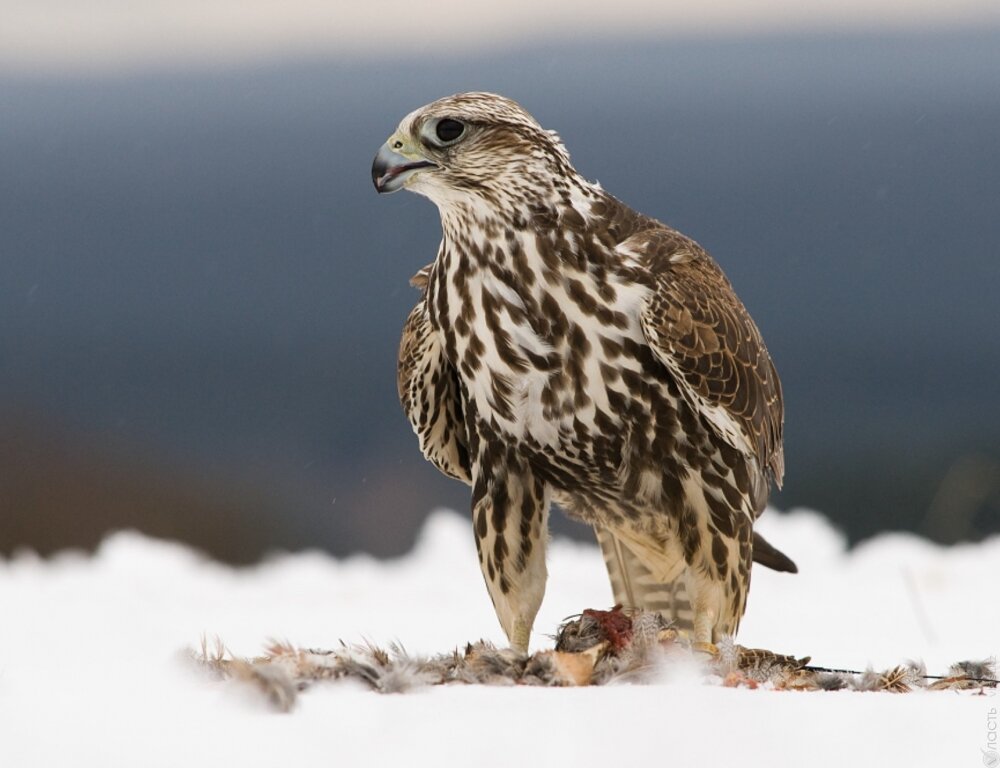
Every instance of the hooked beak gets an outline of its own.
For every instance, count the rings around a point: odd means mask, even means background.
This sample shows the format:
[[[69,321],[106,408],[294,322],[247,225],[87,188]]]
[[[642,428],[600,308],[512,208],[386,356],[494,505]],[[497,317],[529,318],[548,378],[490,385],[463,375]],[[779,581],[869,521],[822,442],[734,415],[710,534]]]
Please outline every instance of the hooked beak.
[[[372,180],[378,193],[390,193],[402,188],[407,180],[417,172],[424,168],[437,167],[435,163],[422,158],[414,160],[391,150],[388,142],[381,146],[374,159],[372,167]]]

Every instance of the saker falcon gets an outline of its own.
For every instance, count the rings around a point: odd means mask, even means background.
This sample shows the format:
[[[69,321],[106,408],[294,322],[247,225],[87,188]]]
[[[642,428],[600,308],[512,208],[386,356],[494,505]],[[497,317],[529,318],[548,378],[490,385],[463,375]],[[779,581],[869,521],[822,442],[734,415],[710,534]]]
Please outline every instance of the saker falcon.
[[[660,222],[631,209],[575,171],[561,141],[512,100],[489,93],[464,93],[438,100],[407,115],[375,157],[371,175],[379,193],[406,189],[428,197],[439,209],[444,234],[435,260],[413,278],[422,295],[405,324],[399,353],[398,394],[425,456],[444,473],[472,486],[472,514],[480,565],[499,620],[514,650],[526,651],[547,578],[545,555],[550,501],[594,528],[608,567],[615,600],[627,607],[659,611],[690,632],[697,647],[711,652],[720,636],[735,634],[744,611],[753,560],[778,570],[795,571],[794,563],[752,531],[768,497],[769,479],[781,484],[783,408],[778,376],[756,326],[717,264],[697,243]]]

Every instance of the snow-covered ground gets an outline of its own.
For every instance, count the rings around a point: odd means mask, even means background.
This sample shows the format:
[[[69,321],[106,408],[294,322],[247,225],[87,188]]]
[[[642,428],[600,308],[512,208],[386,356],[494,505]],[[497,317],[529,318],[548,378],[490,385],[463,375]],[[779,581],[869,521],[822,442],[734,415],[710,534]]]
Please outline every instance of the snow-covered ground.
[[[636,765],[637,760],[668,766],[990,765],[984,751],[995,738],[1000,698],[994,692],[802,693],[723,688],[676,675],[651,686],[621,685],[584,689],[445,687],[381,696],[352,683],[318,685],[303,694],[291,715],[276,715],[238,684],[210,681],[184,660],[182,650],[216,634],[235,655],[254,656],[269,638],[324,649],[343,641],[401,642],[411,652],[439,653],[479,638],[503,642],[476,563],[470,525],[452,512],[431,516],[413,553],[390,563],[359,556],[338,561],[318,552],[279,556],[253,568],[233,569],[206,560],[182,546],[121,532],[107,539],[95,555],[65,554],[45,561],[27,553],[0,563],[0,767],[49,766],[562,765]],[[955,661],[995,656],[1000,650],[1000,537],[979,545],[940,548],[909,535],[885,535],[846,552],[843,539],[817,513],[766,513],[760,531],[798,562],[801,573],[794,577],[756,569],[740,643],[813,657],[814,663],[836,667],[881,667],[920,657],[934,674]],[[612,602],[597,548],[558,540],[550,546],[548,594],[536,624],[535,647],[544,647],[563,617]]]

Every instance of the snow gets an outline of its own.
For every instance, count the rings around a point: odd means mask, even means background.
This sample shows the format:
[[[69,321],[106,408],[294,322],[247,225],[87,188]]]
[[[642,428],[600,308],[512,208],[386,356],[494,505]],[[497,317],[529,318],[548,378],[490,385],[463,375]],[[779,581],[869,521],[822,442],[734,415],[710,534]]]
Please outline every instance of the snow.
[[[412,554],[384,563],[363,555],[337,560],[318,552],[276,556],[253,568],[235,569],[209,561],[183,546],[122,531],[107,538],[93,557],[71,552],[45,560],[27,552],[0,563],[0,766],[238,766],[377,765],[626,765],[642,759],[670,765],[842,765],[970,766],[982,764],[1000,701],[994,692],[802,693],[723,688],[675,671],[657,685],[567,689],[452,687],[426,689],[403,695],[379,695],[352,683],[319,685],[303,693],[291,715],[275,714],[240,684],[210,680],[184,659],[183,650],[218,635],[235,655],[254,656],[271,637],[307,647],[333,647],[340,641],[401,642],[411,652],[439,653],[479,638],[503,642],[478,570],[470,525],[455,513],[439,512],[430,517]],[[975,545],[941,548],[908,534],[883,535],[847,552],[843,538],[816,512],[768,513],[758,525],[767,538],[798,561],[801,573],[793,577],[756,569],[740,643],[813,657],[814,663],[837,667],[889,666],[912,658],[924,659],[933,674],[955,661],[996,656],[1000,645],[1000,612],[996,609],[1000,567],[1000,537]],[[612,600],[596,547],[556,539],[549,548],[549,591],[536,624],[535,647],[545,647],[560,620],[587,607],[606,607]]]

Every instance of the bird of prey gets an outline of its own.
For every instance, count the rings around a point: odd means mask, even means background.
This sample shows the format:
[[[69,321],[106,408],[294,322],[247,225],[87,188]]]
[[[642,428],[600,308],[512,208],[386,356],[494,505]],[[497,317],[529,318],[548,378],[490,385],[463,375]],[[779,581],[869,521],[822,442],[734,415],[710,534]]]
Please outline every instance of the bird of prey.
[[[547,579],[545,552],[550,502],[594,528],[607,564],[615,600],[626,607],[658,611],[689,633],[695,646],[711,654],[718,638],[735,633],[745,609],[752,559],[778,570],[795,571],[795,564],[752,530],[767,501],[770,480],[780,484],[783,473],[783,408],[780,381],[758,330],[718,265],[698,244],[663,223],[632,210],[575,170],[558,135],[541,127],[520,105],[497,94],[474,92],[442,98],[407,115],[375,156],[371,176],[379,193],[406,189],[429,198],[438,207],[444,234],[436,258],[412,279],[423,294],[406,320],[399,352],[399,397],[424,454],[443,473],[471,485],[474,531],[481,567],[496,613],[513,649],[525,652]]]

